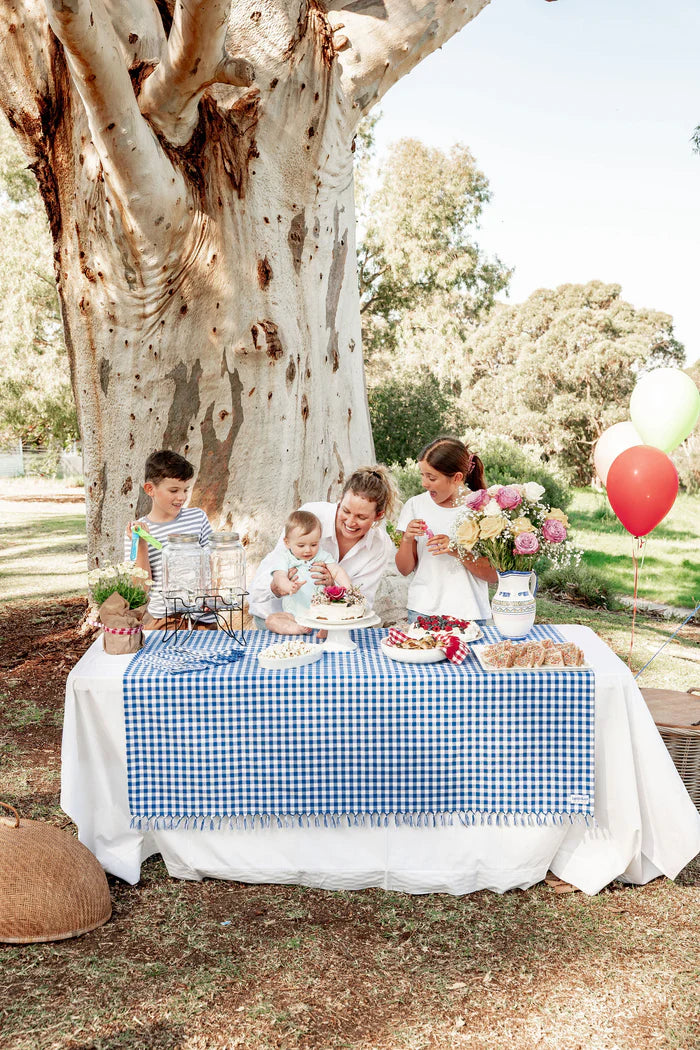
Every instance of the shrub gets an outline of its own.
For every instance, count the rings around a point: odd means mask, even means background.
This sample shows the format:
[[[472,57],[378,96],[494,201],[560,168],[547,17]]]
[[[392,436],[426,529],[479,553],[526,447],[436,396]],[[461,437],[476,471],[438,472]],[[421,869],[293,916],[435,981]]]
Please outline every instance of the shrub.
[[[402,503],[404,503],[410,498],[421,493],[424,489],[421,480],[419,469],[416,460],[408,459],[403,464],[395,462],[391,464],[391,471],[398,488]]]
[[[456,399],[431,372],[423,371],[411,378],[400,376],[391,376],[367,391],[377,461],[384,463],[405,463],[408,456],[417,454],[421,448],[439,434],[446,432],[459,432],[465,424],[456,406]]]
[[[477,450],[484,464],[487,485],[500,484],[516,484],[534,480],[545,488],[545,500],[550,506],[565,510],[571,503],[573,495],[566,482],[534,453],[523,448],[513,441],[505,438],[484,437],[468,443]]]
[[[611,596],[609,588],[602,573],[582,562],[564,567],[548,566],[538,571],[538,583],[540,591],[545,591],[552,598],[591,608],[609,608]]]

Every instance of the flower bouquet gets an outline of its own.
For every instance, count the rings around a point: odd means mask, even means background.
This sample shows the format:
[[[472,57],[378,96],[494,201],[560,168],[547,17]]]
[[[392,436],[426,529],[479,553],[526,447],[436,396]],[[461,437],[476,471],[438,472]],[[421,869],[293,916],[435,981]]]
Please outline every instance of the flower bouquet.
[[[546,490],[538,483],[529,482],[522,485],[498,485],[468,493],[464,501],[464,508],[457,517],[451,537],[450,548],[463,557],[471,555],[474,559],[484,556],[497,571],[530,571],[537,559],[543,556],[559,566],[580,560],[580,551],[573,546],[568,537],[568,517],[563,511],[550,507],[540,499]]]
[[[560,566],[579,562],[582,553],[570,543],[568,535],[568,518],[564,512],[541,501],[546,490],[535,481],[520,485],[498,485],[468,493],[462,510],[457,516],[450,539],[450,547],[462,558],[486,558],[499,574],[499,588],[491,603],[494,622],[504,636],[512,638],[523,637],[534,624],[536,583],[533,566],[542,557]]]
[[[88,583],[93,604],[96,608],[98,623],[104,633],[104,652],[114,655],[122,655],[136,652],[142,644],[142,620],[147,607],[148,592],[151,582],[147,572],[129,562],[97,568],[88,573]]]

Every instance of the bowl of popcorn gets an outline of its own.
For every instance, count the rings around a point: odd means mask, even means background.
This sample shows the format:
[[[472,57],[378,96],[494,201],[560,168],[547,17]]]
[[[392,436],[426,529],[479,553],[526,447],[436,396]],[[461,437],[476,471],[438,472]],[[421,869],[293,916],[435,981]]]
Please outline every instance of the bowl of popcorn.
[[[290,638],[289,640],[271,645],[258,654],[258,662],[264,668],[270,670],[285,670],[305,665],[320,659],[323,654],[324,646],[298,638]]]

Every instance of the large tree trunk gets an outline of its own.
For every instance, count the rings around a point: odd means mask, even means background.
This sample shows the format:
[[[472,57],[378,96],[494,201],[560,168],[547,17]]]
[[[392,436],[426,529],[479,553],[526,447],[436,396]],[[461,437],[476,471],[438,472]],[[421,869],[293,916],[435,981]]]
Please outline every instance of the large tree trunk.
[[[47,0],[48,18],[40,0],[2,0],[3,107],[32,160],[49,216],[56,249],[56,271],[85,455],[90,560],[98,562],[119,552],[125,521],[144,510],[141,486],[144,457],[160,446],[183,452],[199,469],[193,499],[217,523],[240,529],[255,556],[269,544],[287,510],[306,499],[332,497],[349,469],[372,456],[360,341],[352,169],[353,136],[358,120],[397,78],[484,6],[485,0],[434,3],[415,11],[405,1],[390,19],[382,0],[355,1],[341,15],[354,40],[339,35],[339,17],[311,0],[296,0],[291,7],[247,0],[230,11],[230,0],[192,0],[174,5],[144,0]],[[337,57],[347,50],[347,72]]]

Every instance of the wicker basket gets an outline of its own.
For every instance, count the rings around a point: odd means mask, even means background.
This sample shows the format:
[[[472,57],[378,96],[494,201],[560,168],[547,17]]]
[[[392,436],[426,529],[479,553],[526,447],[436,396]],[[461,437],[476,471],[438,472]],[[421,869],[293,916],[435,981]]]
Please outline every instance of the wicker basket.
[[[700,698],[693,694],[700,694],[700,687],[692,687],[685,693],[679,691],[656,689],[641,689],[642,694],[685,786],[696,807],[700,812]]]
[[[106,922],[111,914],[111,902],[105,873],[92,853],[69,833],[41,822],[21,819],[14,808],[0,801],[1,806],[14,813],[14,821],[0,815],[0,942],[19,944],[67,939],[90,931]]]

